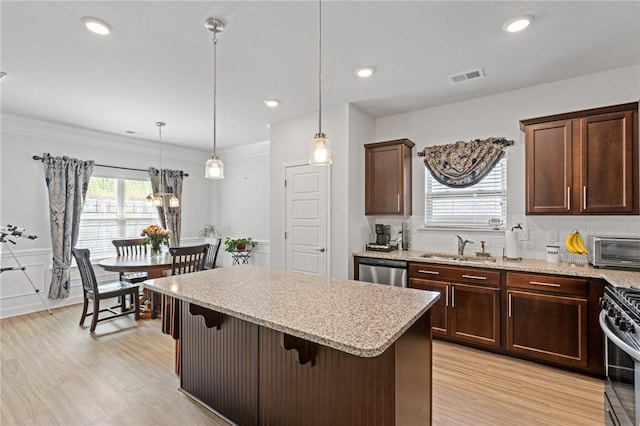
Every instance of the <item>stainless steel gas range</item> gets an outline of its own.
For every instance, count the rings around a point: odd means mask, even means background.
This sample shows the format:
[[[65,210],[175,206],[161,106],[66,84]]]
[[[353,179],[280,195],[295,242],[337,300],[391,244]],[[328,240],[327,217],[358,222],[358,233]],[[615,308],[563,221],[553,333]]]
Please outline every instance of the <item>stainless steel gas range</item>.
[[[599,317],[600,324],[605,336],[605,370],[606,374],[605,385],[605,424],[610,425],[633,426],[640,426],[640,288],[618,288],[611,286],[607,286],[603,297],[600,302],[602,310]]]

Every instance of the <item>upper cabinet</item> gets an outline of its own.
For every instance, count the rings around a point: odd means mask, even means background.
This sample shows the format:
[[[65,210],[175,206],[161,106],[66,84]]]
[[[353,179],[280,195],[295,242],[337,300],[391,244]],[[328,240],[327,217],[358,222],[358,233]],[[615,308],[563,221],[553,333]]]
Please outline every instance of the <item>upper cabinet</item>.
[[[412,204],[411,200],[412,194],[411,178],[412,170],[411,152],[415,144],[408,139],[395,140],[375,143],[365,144],[365,215],[398,215],[407,216],[412,214]]]
[[[519,123],[525,133],[526,155],[526,214],[600,214],[604,215],[639,214],[638,135],[638,102],[524,120]]]

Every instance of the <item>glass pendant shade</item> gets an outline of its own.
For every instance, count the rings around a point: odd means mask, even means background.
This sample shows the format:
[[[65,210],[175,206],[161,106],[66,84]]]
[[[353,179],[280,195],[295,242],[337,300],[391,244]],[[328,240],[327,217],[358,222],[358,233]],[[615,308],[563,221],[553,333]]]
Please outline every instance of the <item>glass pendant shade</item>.
[[[327,165],[332,164],[331,144],[329,140],[324,133],[318,133],[311,142],[309,148],[309,161],[308,161],[310,165]]]
[[[212,179],[224,179],[224,165],[222,161],[218,157],[214,155],[206,162],[205,167],[205,178]]]
[[[169,201],[169,207],[172,208],[176,208],[180,206],[179,199],[173,194],[172,194]]]

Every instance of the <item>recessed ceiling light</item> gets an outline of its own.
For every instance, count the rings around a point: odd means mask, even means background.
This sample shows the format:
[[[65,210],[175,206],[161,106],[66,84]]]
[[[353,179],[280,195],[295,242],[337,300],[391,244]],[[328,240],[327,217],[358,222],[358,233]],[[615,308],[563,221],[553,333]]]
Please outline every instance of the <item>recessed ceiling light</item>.
[[[93,17],[86,16],[81,18],[81,20],[87,29],[97,34],[102,35],[108,35],[112,31],[112,27],[106,22],[100,19]]]
[[[275,108],[275,107],[279,106],[280,102],[279,100],[275,99],[268,99],[264,100],[265,105],[271,108]]]
[[[528,27],[534,18],[532,15],[526,14],[527,15],[522,15],[511,19],[504,23],[503,30],[510,33],[518,32],[523,30]]]
[[[356,69],[355,72],[356,75],[361,78],[367,78],[371,76],[372,76],[375,71],[375,68],[371,66],[363,66]]]

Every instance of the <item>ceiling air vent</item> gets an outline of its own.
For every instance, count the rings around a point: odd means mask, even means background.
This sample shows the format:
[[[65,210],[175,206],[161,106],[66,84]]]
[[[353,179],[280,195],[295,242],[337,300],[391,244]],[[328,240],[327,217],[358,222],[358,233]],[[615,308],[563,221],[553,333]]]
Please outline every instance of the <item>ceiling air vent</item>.
[[[482,68],[478,69],[459,74],[448,76],[450,83],[458,83],[469,80],[479,78],[485,76]]]

